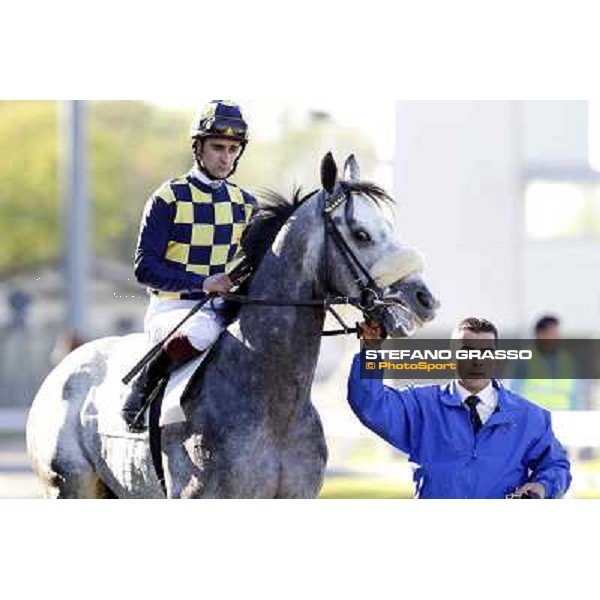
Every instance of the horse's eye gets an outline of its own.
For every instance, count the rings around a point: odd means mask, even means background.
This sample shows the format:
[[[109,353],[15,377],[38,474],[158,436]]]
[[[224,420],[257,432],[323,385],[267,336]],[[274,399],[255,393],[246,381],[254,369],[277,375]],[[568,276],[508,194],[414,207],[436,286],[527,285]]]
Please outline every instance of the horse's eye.
[[[353,235],[356,240],[362,243],[367,243],[372,241],[372,239],[370,235],[364,230],[360,229],[353,232]]]

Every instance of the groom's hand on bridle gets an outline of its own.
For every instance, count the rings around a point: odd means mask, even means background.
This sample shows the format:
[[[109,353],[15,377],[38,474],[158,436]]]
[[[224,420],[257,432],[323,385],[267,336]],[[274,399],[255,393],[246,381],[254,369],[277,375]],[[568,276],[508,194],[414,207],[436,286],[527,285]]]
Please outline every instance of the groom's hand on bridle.
[[[383,334],[380,326],[373,322],[364,322],[359,325],[359,335],[361,339],[366,340],[383,340]]]
[[[364,347],[367,349],[376,349],[380,348],[382,341],[383,343],[384,337],[383,332],[380,326],[373,322],[366,321],[362,323],[358,324],[358,335],[360,339],[364,340]]]

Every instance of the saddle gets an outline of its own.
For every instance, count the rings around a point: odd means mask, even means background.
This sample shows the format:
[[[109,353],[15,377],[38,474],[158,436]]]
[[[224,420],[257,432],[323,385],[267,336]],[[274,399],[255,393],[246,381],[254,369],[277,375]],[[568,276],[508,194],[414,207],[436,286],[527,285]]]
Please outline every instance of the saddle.
[[[113,438],[125,438],[148,439],[148,430],[138,434],[130,432],[121,414],[124,398],[130,393],[131,387],[122,384],[123,366],[131,363],[132,356],[143,355],[149,345],[145,335],[133,334],[115,341],[112,351],[106,355],[106,372],[102,384],[91,389],[88,402],[82,417],[97,420],[98,433]],[[195,374],[211,353],[210,347],[200,356],[181,367],[168,378],[163,377],[146,397],[146,408],[158,411],[158,423],[160,427],[185,421],[184,399],[192,381],[197,382],[202,373]],[[148,425],[149,410],[145,410],[144,423]]]

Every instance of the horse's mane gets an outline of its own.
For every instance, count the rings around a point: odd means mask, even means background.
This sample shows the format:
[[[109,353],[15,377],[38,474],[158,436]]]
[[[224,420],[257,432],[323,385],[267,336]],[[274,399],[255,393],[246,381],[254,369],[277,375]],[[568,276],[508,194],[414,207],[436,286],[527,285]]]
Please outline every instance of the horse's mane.
[[[258,267],[262,259],[273,243],[278,233],[289,218],[307,199],[314,195],[315,191],[303,196],[302,189],[298,187],[293,190],[291,198],[287,198],[281,194],[269,189],[262,189],[258,191],[258,208],[254,213],[248,226],[245,230],[241,240],[241,244],[245,255],[249,260],[254,270]]]
[[[277,235],[283,226],[296,210],[317,193],[318,189],[302,196],[302,188],[298,187],[293,190],[291,198],[287,198],[278,192],[268,189],[258,190],[258,207],[253,216],[241,239],[241,245],[246,256],[251,262],[253,269],[257,268],[265,255],[272,245]],[[393,203],[394,201],[383,189],[374,183],[364,181],[343,181],[344,188],[353,193],[361,193],[376,203],[382,202]]]

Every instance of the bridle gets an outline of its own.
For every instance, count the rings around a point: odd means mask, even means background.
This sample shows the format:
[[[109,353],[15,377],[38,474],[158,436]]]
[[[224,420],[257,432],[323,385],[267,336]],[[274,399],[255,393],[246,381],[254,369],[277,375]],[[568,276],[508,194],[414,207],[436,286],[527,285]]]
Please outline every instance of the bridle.
[[[348,209],[350,205],[352,190],[342,182],[339,185],[340,191],[332,196],[326,190],[322,190],[324,207],[321,214],[325,225],[324,259],[325,281],[329,281],[330,270],[329,257],[329,243],[333,243],[347,266],[360,292],[359,296],[345,296],[326,293],[323,298],[297,301],[257,298],[235,294],[225,294],[219,297],[239,304],[250,305],[290,307],[320,307],[330,312],[341,325],[343,329],[323,332],[323,336],[341,335],[358,333],[357,327],[348,327],[338,313],[334,310],[332,306],[349,305],[354,307],[362,312],[365,318],[369,319],[375,309],[394,303],[385,299],[383,290],[373,279],[368,270],[357,256],[345,239],[334,220],[332,213],[343,204],[346,204],[346,216],[348,221]],[[251,275],[249,268],[245,273],[238,267],[230,274],[230,278],[237,283],[242,281]],[[320,192],[316,191],[305,200],[308,200]]]
[[[329,282],[329,243],[331,239],[351,272],[354,282],[360,291],[360,298],[353,304],[365,314],[379,306],[385,305],[383,290],[379,287],[366,268],[345,239],[336,224],[331,214],[344,203],[346,207],[346,221],[350,222],[349,208],[351,204],[351,190],[344,184],[340,183],[341,192],[334,197],[324,197],[324,208],[322,213],[325,223],[325,280]]]
[[[174,327],[165,338],[156,344],[126,375],[122,381],[127,385],[137,374],[160,350],[165,342],[186,322],[206,304],[220,298],[243,305],[252,305],[274,307],[303,307],[320,308],[331,313],[343,329],[322,332],[325,337],[338,335],[359,334],[359,326],[349,327],[332,307],[343,305],[353,306],[361,311],[366,320],[371,320],[373,313],[376,309],[397,303],[385,297],[383,291],[378,285],[344,238],[331,215],[337,208],[346,202],[346,217],[348,218],[352,190],[342,182],[339,183],[340,192],[334,195],[329,194],[326,190],[322,190],[324,207],[322,213],[325,224],[325,281],[329,281],[330,270],[329,259],[329,243],[333,242],[349,270],[360,292],[360,296],[343,296],[326,293],[323,298],[297,301],[258,298],[245,295],[227,293],[218,296],[210,295],[199,301],[190,311],[183,320]],[[237,287],[252,275],[252,268],[246,260],[232,270],[229,276]],[[305,200],[308,200],[320,192],[316,191]]]

